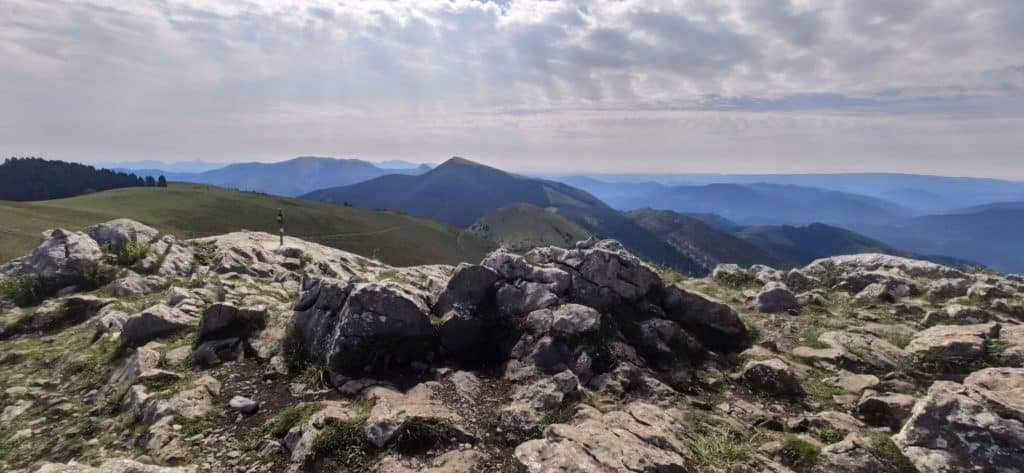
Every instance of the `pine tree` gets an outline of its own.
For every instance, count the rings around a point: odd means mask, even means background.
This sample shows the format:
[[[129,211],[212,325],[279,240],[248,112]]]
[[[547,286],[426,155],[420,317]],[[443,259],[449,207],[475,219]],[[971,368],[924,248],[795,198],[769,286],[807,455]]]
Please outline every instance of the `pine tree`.
[[[157,186],[160,187],[167,187],[167,181],[165,177],[166,176],[160,175],[157,181]]]
[[[157,184],[156,183],[155,179],[151,176],[146,176],[145,179],[145,185],[148,187],[153,187]]]

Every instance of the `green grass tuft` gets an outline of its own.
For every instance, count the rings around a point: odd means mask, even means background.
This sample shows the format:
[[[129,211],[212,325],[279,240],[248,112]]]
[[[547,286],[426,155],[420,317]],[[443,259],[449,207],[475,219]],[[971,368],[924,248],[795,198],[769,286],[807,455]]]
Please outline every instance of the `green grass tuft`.
[[[365,471],[368,467],[368,461],[374,446],[367,440],[362,419],[342,421],[332,418],[325,426],[313,443],[312,449],[318,457],[329,459],[327,463],[333,467],[329,471]]]
[[[881,461],[887,468],[886,471],[890,471],[896,473],[915,473],[917,470],[907,457],[901,451],[888,434],[879,432],[871,435],[871,451],[877,459]]]
[[[130,266],[145,257],[150,249],[150,245],[147,243],[134,240],[133,240],[127,242],[116,255],[116,262],[123,266]]]
[[[788,434],[783,437],[781,453],[785,463],[792,468],[799,470],[805,470],[811,468],[816,464],[821,452],[820,448],[812,443],[802,439],[794,435]]]
[[[399,451],[405,453],[420,453],[440,446],[448,442],[451,435],[452,424],[450,420],[444,418],[428,417],[415,417],[406,420],[392,439],[392,445]]]
[[[709,425],[701,425],[690,434],[684,441],[701,464],[723,469],[746,461],[756,453],[756,448],[740,434],[730,429],[721,430]]]
[[[293,427],[302,423],[309,419],[310,416],[322,407],[319,403],[315,403],[293,405],[281,411],[277,416],[266,423],[260,430],[263,435],[275,438],[282,438]]]

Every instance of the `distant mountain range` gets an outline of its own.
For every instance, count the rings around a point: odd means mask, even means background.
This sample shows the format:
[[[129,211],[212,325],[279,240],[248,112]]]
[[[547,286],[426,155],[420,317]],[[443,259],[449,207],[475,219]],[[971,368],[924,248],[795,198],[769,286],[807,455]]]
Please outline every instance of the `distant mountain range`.
[[[720,263],[763,264],[784,268],[804,264],[818,257],[869,251],[905,254],[895,248],[842,228],[820,224],[806,227],[742,225],[716,214],[689,216],[674,211],[645,209],[628,212],[617,211],[590,193],[567,184],[513,174],[459,158],[454,158],[421,175],[388,175],[352,185],[319,190],[302,196],[308,199],[353,205],[357,207],[395,210],[465,228],[486,239],[517,249],[546,244],[564,244],[587,235],[614,238],[651,260],[693,274],[704,274]],[[736,202],[775,199],[770,202],[813,217],[826,212],[808,203],[828,201],[827,209],[842,209],[846,213],[867,216],[886,215],[871,221],[887,221],[900,218],[899,209],[887,209],[873,198],[792,186],[753,185],[719,190],[718,199],[734,197]],[[671,191],[676,188],[640,182],[629,192],[641,192],[652,187],[658,192]],[[743,191],[744,198],[731,193]],[[788,191],[791,195],[785,197],[778,196]]]
[[[300,157],[294,159],[271,163],[238,163],[198,173],[167,172],[162,169],[133,169],[129,171],[144,176],[166,175],[167,180],[215,185],[221,187],[263,192],[269,194],[292,197],[328,187],[351,184],[390,174],[422,174],[430,169],[429,164],[408,168],[383,167],[364,160],[317,157]],[[405,162],[386,162],[386,166],[394,166]]]
[[[713,184],[766,184],[787,185],[835,191],[882,199],[921,215],[943,213],[959,208],[999,202],[1024,202],[1024,182],[985,178],[955,177],[889,173],[837,173],[833,174],[596,174],[544,175],[543,177],[568,183],[587,190],[604,199],[619,193],[624,189],[643,189],[643,185],[655,184],[666,187],[681,186],[705,186]]]
[[[874,197],[793,185],[756,183],[750,184],[712,184],[693,186],[667,186],[656,183],[611,185],[590,179],[571,178],[567,180],[621,210],[648,208],[671,210],[681,213],[707,213],[716,214],[743,225],[772,224],[803,224],[814,222],[837,224],[854,222],[861,223],[885,223],[899,220],[914,215],[912,211],[897,204]]]

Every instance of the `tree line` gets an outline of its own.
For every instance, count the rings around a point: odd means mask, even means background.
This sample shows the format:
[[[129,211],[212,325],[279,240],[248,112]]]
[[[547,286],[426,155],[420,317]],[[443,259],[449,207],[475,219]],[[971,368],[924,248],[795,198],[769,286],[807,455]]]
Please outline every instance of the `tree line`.
[[[167,187],[167,181],[163,175],[155,179],[151,176],[141,177],[134,174],[96,168],[89,165],[51,160],[35,157],[11,157],[0,164],[0,200],[27,201],[66,198],[88,193],[127,187]]]

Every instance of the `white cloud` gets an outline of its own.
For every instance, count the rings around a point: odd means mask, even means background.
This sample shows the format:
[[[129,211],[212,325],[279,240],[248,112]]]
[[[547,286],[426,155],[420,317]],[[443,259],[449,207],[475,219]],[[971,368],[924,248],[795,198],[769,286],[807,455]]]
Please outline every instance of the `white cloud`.
[[[0,63],[10,66],[0,78],[0,141],[8,154],[41,154],[68,159],[141,158],[281,159],[307,153],[436,161],[454,153],[515,169],[574,168],[628,169],[639,162],[652,170],[847,170],[855,168],[1024,176],[1024,166],[1009,161],[1024,143],[1024,3],[1007,0],[729,0],[512,0],[495,3],[472,0],[321,1],[107,0],[77,1],[7,0],[0,7]]]

